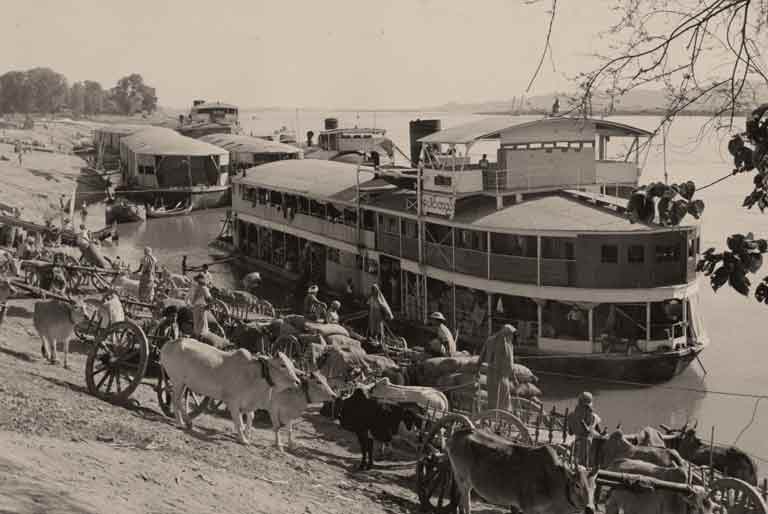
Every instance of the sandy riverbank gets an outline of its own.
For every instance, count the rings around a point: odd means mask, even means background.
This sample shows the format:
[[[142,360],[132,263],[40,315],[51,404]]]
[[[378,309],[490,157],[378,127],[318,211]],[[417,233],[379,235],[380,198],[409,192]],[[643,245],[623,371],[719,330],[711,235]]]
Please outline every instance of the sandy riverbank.
[[[196,420],[197,430],[193,433],[178,429],[160,410],[152,387],[143,385],[133,394],[138,403],[130,408],[108,404],[86,393],[84,377],[85,354],[70,354],[70,370],[48,365],[39,356],[40,344],[30,321],[34,300],[11,300],[8,315],[0,330],[0,474],[0,512],[60,514],[147,513],[287,513],[372,514],[417,512],[412,455],[403,455],[404,461],[383,461],[377,469],[362,473],[352,471],[357,463],[357,445],[352,434],[341,431],[334,423],[312,412],[296,426],[297,449],[282,454],[273,447],[273,437],[267,421],[258,424],[249,447],[235,442],[230,419],[205,414]],[[71,351],[85,352],[75,344]]]

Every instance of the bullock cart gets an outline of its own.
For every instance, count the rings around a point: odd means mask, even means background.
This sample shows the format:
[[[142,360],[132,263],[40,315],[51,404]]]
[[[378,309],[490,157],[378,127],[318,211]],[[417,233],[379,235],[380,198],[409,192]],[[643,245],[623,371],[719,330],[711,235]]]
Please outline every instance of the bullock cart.
[[[86,384],[90,393],[100,398],[117,403],[126,402],[137,388],[148,379],[155,379],[154,387],[161,410],[168,416],[173,416],[171,397],[172,386],[159,363],[160,352],[164,344],[178,336],[175,319],[167,317],[155,320],[155,305],[129,300],[122,300],[128,319],[103,327],[97,313],[86,322],[76,327],[76,335],[91,345],[86,362],[85,373]],[[188,391],[184,394],[190,416],[195,417],[204,411],[203,398]]]
[[[532,448],[546,446],[552,447],[568,469],[575,469],[576,465],[571,451],[572,441],[566,430],[567,411],[561,414],[554,409],[547,411],[540,405],[523,399],[514,399],[512,411],[490,410],[466,416],[453,412],[442,415],[429,425],[422,439],[416,470],[418,496],[423,511],[438,514],[464,512],[460,507],[460,497],[446,449],[447,443],[454,433],[464,429],[480,430],[500,436],[512,444]],[[713,512],[721,512],[745,514],[768,514],[764,496],[759,490],[742,480],[717,475],[703,486],[688,483],[672,482],[637,474],[615,472],[601,469],[597,471],[595,503],[609,496],[598,492],[616,489],[644,494],[660,494],[669,492],[689,498],[696,496],[709,498],[715,508]],[[604,512],[603,505],[596,510]],[[501,475],[506,470],[498,470]]]

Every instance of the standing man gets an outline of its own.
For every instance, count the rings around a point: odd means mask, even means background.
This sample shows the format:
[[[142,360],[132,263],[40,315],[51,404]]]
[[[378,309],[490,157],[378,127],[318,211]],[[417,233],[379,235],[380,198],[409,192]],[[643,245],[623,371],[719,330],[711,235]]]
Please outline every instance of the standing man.
[[[153,303],[155,293],[156,277],[157,259],[153,256],[151,247],[144,247],[144,257],[138,270],[141,274],[139,282],[139,294],[142,301],[149,303]]]
[[[86,225],[86,223],[88,215],[87,206],[87,202],[83,201],[81,208],[81,221],[82,225]]]
[[[517,331],[513,325],[505,324],[500,330],[488,338],[479,356],[477,376],[479,378],[481,364],[488,363],[486,375],[487,379],[486,385],[488,397],[488,409],[511,410],[511,394],[518,385],[514,373],[514,354],[513,343]]]
[[[212,279],[212,275],[209,270],[209,265],[207,264],[203,264],[201,274],[202,274],[205,281],[206,288],[211,286],[213,281]]]
[[[209,331],[207,315],[207,308],[208,304],[213,298],[206,283],[204,275],[201,273],[194,278],[196,283],[191,292],[188,300],[192,308],[193,318],[193,336],[198,339]]]
[[[569,415],[567,421],[568,433],[575,436],[573,454],[577,464],[588,466],[595,464],[591,462],[590,449],[594,435],[598,432],[598,428],[601,420],[597,413],[593,411],[593,395],[589,392],[582,392],[579,397],[577,405]]]
[[[482,172],[484,172],[488,171],[490,164],[487,158],[487,154],[483,154],[481,159],[479,162],[479,166]]]

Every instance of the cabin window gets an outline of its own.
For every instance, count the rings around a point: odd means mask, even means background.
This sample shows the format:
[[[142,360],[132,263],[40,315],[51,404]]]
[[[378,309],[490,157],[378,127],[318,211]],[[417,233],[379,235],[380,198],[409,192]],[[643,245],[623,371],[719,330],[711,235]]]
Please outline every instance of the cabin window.
[[[435,186],[442,186],[449,187],[452,185],[452,181],[450,176],[438,175],[437,174],[434,178],[434,182]]]
[[[362,227],[364,230],[375,231],[375,214],[373,211],[363,210],[362,213],[363,217],[362,218]]]
[[[303,197],[298,197],[297,200],[297,211],[298,213],[307,214],[309,213],[309,201],[307,198]]]
[[[404,237],[414,239],[418,239],[418,225],[416,221],[406,219],[402,221],[403,227],[402,226]]]
[[[349,226],[357,226],[357,214],[355,210],[345,209],[344,212],[344,223]]]
[[[631,245],[628,249],[627,255],[629,263],[644,263],[644,246],[640,245]]]
[[[394,235],[399,235],[399,220],[397,217],[380,215],[379,218],[379,222],[382,230],[385,234]]]
[[[667,262],[674,262],[679,261],[680,257],[680,250],[678,246],[674,245],[656,245],[656,260],[658,263]]]
[[[456,246],[459,248],[481,251],[486,251],[486,246],[487,234],[484,232],[479,232],[468,230],[457,229],[457,237]]]
[[[333,262],[339,264],[341,260],[340,253],[339,249],[329,247],[328,246],[326,255],[329,262]]]
[[[688,243],[688,257],[691,258],[695,258],[699,251],[699,239],[697,236],[696,238],[690,239]]]
[[[542,251],[542,258],[547,259],[555,259],[574,260],[574,246],[572,242],[565,238],[542,237],[541,243]]]
[[[537,241],[535,236],[524,236],[508,234],[503,234],[491,233],[491,243],[492,253],[505,255],[534,258],[537,258]]]
[[[601,250],[601,263],[618,263],[618,247],[615,245],[602,245]]]
[[[138,174],[141,175],[154,175],[154,168],[151,166],[139,166],[138,169]]]

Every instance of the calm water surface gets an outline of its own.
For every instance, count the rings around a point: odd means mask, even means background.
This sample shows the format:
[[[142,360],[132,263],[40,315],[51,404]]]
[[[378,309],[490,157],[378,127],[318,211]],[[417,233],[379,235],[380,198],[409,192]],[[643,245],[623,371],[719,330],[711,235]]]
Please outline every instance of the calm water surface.
[[[561,407],[572,406],[577,393],[586,389],[595,393],[597,410],[610,427],[621,423],[626,430],[662,423],[680,425],[689,419],[699,419],[699,431],[708,436],[713,425],[717,442],[733,443],[743,429],[738,444],[758,458],[762,475],[768,475],[768,422],[768,402],[683,389],[768,394],[768,341],[764,335],[768,318],[768,308],[725,288],[715,295],[706,280],[700,282],[702,314],[712,342],[701,357],[707,373],[695,362],[680,376],[665,385],[642,388],[603,383],[541,377],[547,403],[554,402]],[[120,247],[105,249],[107,254],[118,254],[135,265],[144,246],[151,246],[162,262],[174,269],[180,269],[181,256],[188,253],[190,266],[211,260],[208,242],[219,233],[224,214],[222,209],[179,218],[152,220],[142,223],[121,226]],[[667,149],[667,169],[671,182],[691,179],[702,185],[729,173],[731,166],[725,145],[728,137],[709,135],[697,143],[696,139],[703,118],[680,118],[671,129]],[[742,199],[751,189],[751,174],[731,178],[701,193],[706,205],[703,228],[703,245],[721,247],[727,234],[752,231],[759,237],[768,237],[768,219],[758,211],[748,211],[740,207]],[[417,118],[442,118],[444,128],[477,118],[473,116],[432,113],[377,113],[361,113],[359,119],[352,113],[302,113],[298,121],[299,132],[320,131],[324,117],[339,117],[341,126],[377,126],[387,129],[390,137],[408,154],[408,121]],[[264,134],[282,126],[296,128],[296,115],[291,112],[243,113],[241,120],[247,131]],[[664,179],[661,147],[650,150],[641,178],[642,182]],[[219,265],[215,279],[223,285],[230,285],[244,272]],[[655,126],[656,118],[628,117],[617,120],[650,129]],[[96,228],[103,222],[102,212],[94,212],[88,224]],[[482,153],[489,148],[479,145],[473,153]],[[757,283],[763,275],[759,273],[752,281]]]

